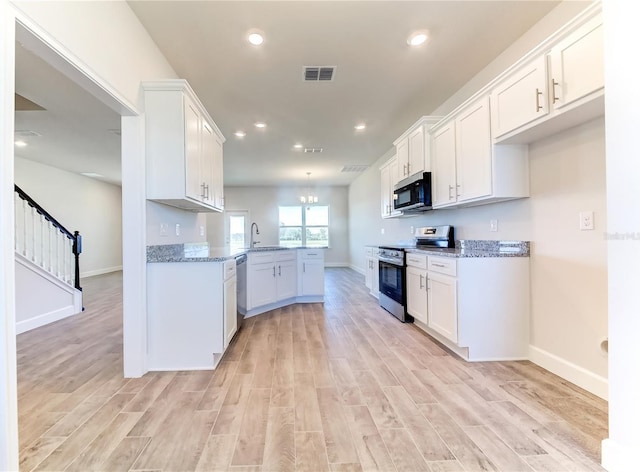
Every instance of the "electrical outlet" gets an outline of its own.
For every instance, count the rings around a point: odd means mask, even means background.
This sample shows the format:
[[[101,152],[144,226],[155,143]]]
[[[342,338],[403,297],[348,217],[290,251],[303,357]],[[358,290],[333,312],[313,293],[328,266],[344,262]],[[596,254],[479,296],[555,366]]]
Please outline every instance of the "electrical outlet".
[[[410,234],[413,235],[415,230],[414,226],[412,226],[414,225],[410,226]]]
[[[167,237],[168,235],[168,224],[166,223],[161,223],[160,226],[160,230],[159,235],[163,237]]]
[[[593,211],[583,211],[579,213],[579,227],[581,231],[590,230],[594,230],[594,216]]]
[[[385,229],[383,228],[381,228],[381,234],[384,235],[385,233]]]
[[[494,219],[490,220],[490,231],[493,232],[497,232],[498,230],[498,221],[497,219]]]
[[[180,228],[180,224],[176,223],[175,228],[175,230],[176,236],[180,236],[180,232],[181,232]]]
[[[200,236],[205,236],[205,227],[201,225],[200,228]]]

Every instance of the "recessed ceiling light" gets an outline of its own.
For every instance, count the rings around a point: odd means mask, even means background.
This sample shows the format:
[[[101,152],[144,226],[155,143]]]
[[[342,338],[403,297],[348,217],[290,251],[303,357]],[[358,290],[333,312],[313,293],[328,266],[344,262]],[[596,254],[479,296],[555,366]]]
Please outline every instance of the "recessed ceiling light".
[[[262,34],[258,32],[252,32],[248,35],[247,39],[249,43],[255,46],[259,46],[260,45],[264,42],[264,38]]]
[[[294,145],[294,148],[297,149],[302,149],[303,147],[303,145],[299,143],[298,143]]]
[[[366,128],[366,124],[362,123],[361,123],[354,126],[355,130],[359,130],[357,131],[364,130]]]
[[[234,134],[236,137],[241,138],[245,137],[246,135],[246,133],[242,131],[236,131]]]
[[[257,128],[258,128],[262,129],[266,127],[266,124],[263,122],[257,122],[253,125]]]
[[[14,142],[14,143],[16,147],[26,147],[27,145],[26,141],[18,140]]]
[[[417,31],[411,34],[407,40],[408,45],[415,47],[419,46],[423,44],[427,41],[428,37],[428,34],[426,30],[420,30],[422,31]]]

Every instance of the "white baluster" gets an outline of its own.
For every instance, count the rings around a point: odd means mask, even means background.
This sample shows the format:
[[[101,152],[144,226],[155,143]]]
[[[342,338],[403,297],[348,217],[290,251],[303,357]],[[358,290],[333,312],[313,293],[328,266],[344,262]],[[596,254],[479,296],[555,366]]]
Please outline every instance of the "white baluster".
[[[21,212],[22,208],[22,200],[19,196],[18,193],[14,193],[14,216],[15,246],[14,248],[17,253],[22,253],[23,247],[22,234],[22,216]]]

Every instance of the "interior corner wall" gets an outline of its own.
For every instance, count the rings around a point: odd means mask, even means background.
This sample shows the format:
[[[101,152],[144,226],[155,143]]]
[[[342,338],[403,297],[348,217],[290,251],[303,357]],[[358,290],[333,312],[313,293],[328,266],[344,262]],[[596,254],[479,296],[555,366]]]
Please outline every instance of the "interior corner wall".
[[[248,210],[250,220],[258,224],[260,231],[259,239],[262,245],[277,245],[279,241],[278,205],[299,205],[301,192],[305,189],[296,187],[286,187],[266,186],[264,187],[225,187],[225,205],[227,210]],[[348,246],[349,242],[349,229],[348,188],[345,186],[316,187],[312,190],[318,195],[320,204],[326,204],[330,206],[329,247],[325,253],[325,264],[331,266],[347,266],[349,262]],[[225,226],[220,224],[220,217],[212,216],[218,227],[216,231],[223,232]],[[209,240],[220,240],[215,235],[209,234]]]
[[[83,237],[83,250],[80,260],[81,277],[91,276],[122,269],[122,199],[120,187],[16,156],[15,161],[15,183],[71,232],[78,230]]]

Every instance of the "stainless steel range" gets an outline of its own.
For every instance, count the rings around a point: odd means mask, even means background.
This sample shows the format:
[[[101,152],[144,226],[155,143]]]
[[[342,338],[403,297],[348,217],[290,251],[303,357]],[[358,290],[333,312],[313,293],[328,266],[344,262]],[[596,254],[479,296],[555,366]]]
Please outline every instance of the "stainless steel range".
[[[379,305],[403,322],[412,322],[413,318],[406,312],[406,272],[405,249],[421,247],[454,247],[453,226],[437,226],[435,227],[422,227],[416,229],[414,243],[410,245],[391,245],[379,247]]]

